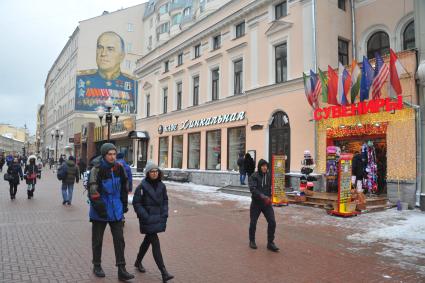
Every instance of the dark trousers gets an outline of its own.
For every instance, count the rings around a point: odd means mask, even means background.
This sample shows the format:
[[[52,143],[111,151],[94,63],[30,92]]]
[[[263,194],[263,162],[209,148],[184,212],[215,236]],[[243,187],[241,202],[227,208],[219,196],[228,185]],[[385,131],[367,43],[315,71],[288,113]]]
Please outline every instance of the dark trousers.
[[[124,255],[125,245],[124,237],[123,232],[123,221],[110,222],[96,221],[92,221],[92,244],[93,258],[92,263],[95,265],[100,265],[101,263],[102,248],[104,232],[107,224],[109,224],[113,239],[114,248],[115,252],[116,264],[117,266],[126,264]]]
[[[165,267],[161,251],[159,238],[157,234],[146,234],[144,239],[139,249],[139,252],[137,256],[137,261],[140,262],[142,261],[144,257],[150,246],[151,244],[152,246],[152,250],[154,259],[159,269],[161,269]]]
[[[10,196],[12,197],[16,196],[17,190],[17,188],[18,184],[16,183],[9,183],[10,185]]]
[[[267,232],[268,238],[268,242],[272,242],[274,241],[276,225],[275,217],[273,207],[270,205],[266,206],[257,204],[253,201],[251,202],[250,211],[250,218],[249,237],[250,241],[255,241],[256,226],[257,224],[258,219],[261,213],[263,213],[268,223],[268,228]]]

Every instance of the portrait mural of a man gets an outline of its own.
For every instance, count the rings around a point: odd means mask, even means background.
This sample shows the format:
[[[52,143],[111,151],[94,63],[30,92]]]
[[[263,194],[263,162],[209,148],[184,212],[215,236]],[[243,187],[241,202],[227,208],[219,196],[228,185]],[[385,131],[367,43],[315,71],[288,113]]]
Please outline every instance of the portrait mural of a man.
[[[136,113],[137,85],[135,78],[130,75],[121,72],[120,66],[125,57],[125,46],[124,41],[120,35],[112,31],[106,31],[99,35],[97,39],[96,54],[96,59],[97,69],[80,71],[76,80],[76,110],[85,111],[95,111],[99,106],[103,106],[108,98],[112,99],[114,106],[118,106],[123,113]]]

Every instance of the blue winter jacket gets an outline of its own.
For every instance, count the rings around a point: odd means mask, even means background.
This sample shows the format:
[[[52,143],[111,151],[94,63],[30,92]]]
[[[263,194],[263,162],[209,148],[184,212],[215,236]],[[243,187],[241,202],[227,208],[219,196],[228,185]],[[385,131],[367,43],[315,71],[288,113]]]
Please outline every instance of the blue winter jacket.
[[[104,160],[102,159],[99,165],[93,168],[90,174],[96,174],[96,178],[95,181],[97,186],[96,190],[100,195],[100,200],[104,203],[107,214],[107,218],[101,218],[98,212],[94,209],[93,202],[91,202],[89,216],[91,221],[104,221],[108,222],[121,221],[123,218],[123,214],[127,211],[128,199],[127,178],[124,169],[120,163],[116,162],[113,164],[109,164]],[[95,184],[90,183],[90,187]]]
[[[128,181],[128,188],[129,192],[132,192],[133,186],[133,179],[131,169],[129,165],[128,165],[124,159],[118,159],[117,162],[121,164],[124,168],[127,175]]]

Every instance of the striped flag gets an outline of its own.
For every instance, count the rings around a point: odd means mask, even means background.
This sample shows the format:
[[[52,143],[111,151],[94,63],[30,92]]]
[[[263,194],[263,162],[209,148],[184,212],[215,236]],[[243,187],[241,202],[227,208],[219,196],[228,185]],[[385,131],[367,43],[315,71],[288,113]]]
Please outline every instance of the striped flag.
[[[361,76],[362,75],[360,83],[360,101],[368,100],[369,98],[369,93],[370,87],[372,83],[374,75],[374,71],[368,60],[364,55],[363,57],[362,72]]]
[[[351,80],[352,78],[348,71],[345,69],[344,68],[343,77],[344,94],[343,98],[345,98],[345,104],[342,105],[348,104],[348,95],[350,94],[351,90]]]
[[[313,108],[312,98],[311,100],[312,94],[312,92],[311,81],[307,75],[303,72],[303,77],[305,93],[308,102]]]
[[[371,89],[372,99],[376,99],[380,98],[381,94],[381,89],[383,85],[387,79],[389,74],[389,69],[387,65],[384,62],[382,58],[378,52],[375,53],[376,63],[375,72],[375,76],[372,83]]]
[[[333,69],[329,65],[328,68],[328,104],[337,105],[338,105],[337,97],[338,87],[338,76]]]
[[[327,103],[328,101],[328,91],[327,87],[328,83],[328,80],[324,73],[319,68],[318,71],[319,78],[321,83],[322,91],[322,101],[323,103]]]
[[[389,96],[393,98],[396,98],[397,96],[402,94],[402,90],[400,80],[400,76],[405,73],[407,73],[407,72],[401,64],[398,58],[395,53],[391,48],[390,51],[390,64],[389,71],[390,75]]]
[[[312,85],[312,98],[313,108],[316,109],[319,105],[319,96],[322,91],[322,85],[320,80],[318,77],[318,75],[311,70],[310,69],[310,74]]]
[[[344,73],[345,69],[343,65],[339,62],[338,75],[338,81],[337,96],[337,100],[340,105],[346,105],[348,101],[347,100],[346,94],[344,92]]]
[[[356,60],[354,60],[352,61],[351,72],[351,103],[355,103],[356,98],[358,95],[360,90],[361,72]]]

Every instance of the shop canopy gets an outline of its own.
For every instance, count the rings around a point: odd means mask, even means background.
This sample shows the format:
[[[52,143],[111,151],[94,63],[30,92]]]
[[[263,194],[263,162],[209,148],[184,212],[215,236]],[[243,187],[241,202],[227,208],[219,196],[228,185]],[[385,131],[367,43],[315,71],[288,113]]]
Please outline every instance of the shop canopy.
[[[149,139],[149,136],[148,132],[144,131],[131,131],[128,136],[129,138],[134,139]]]

